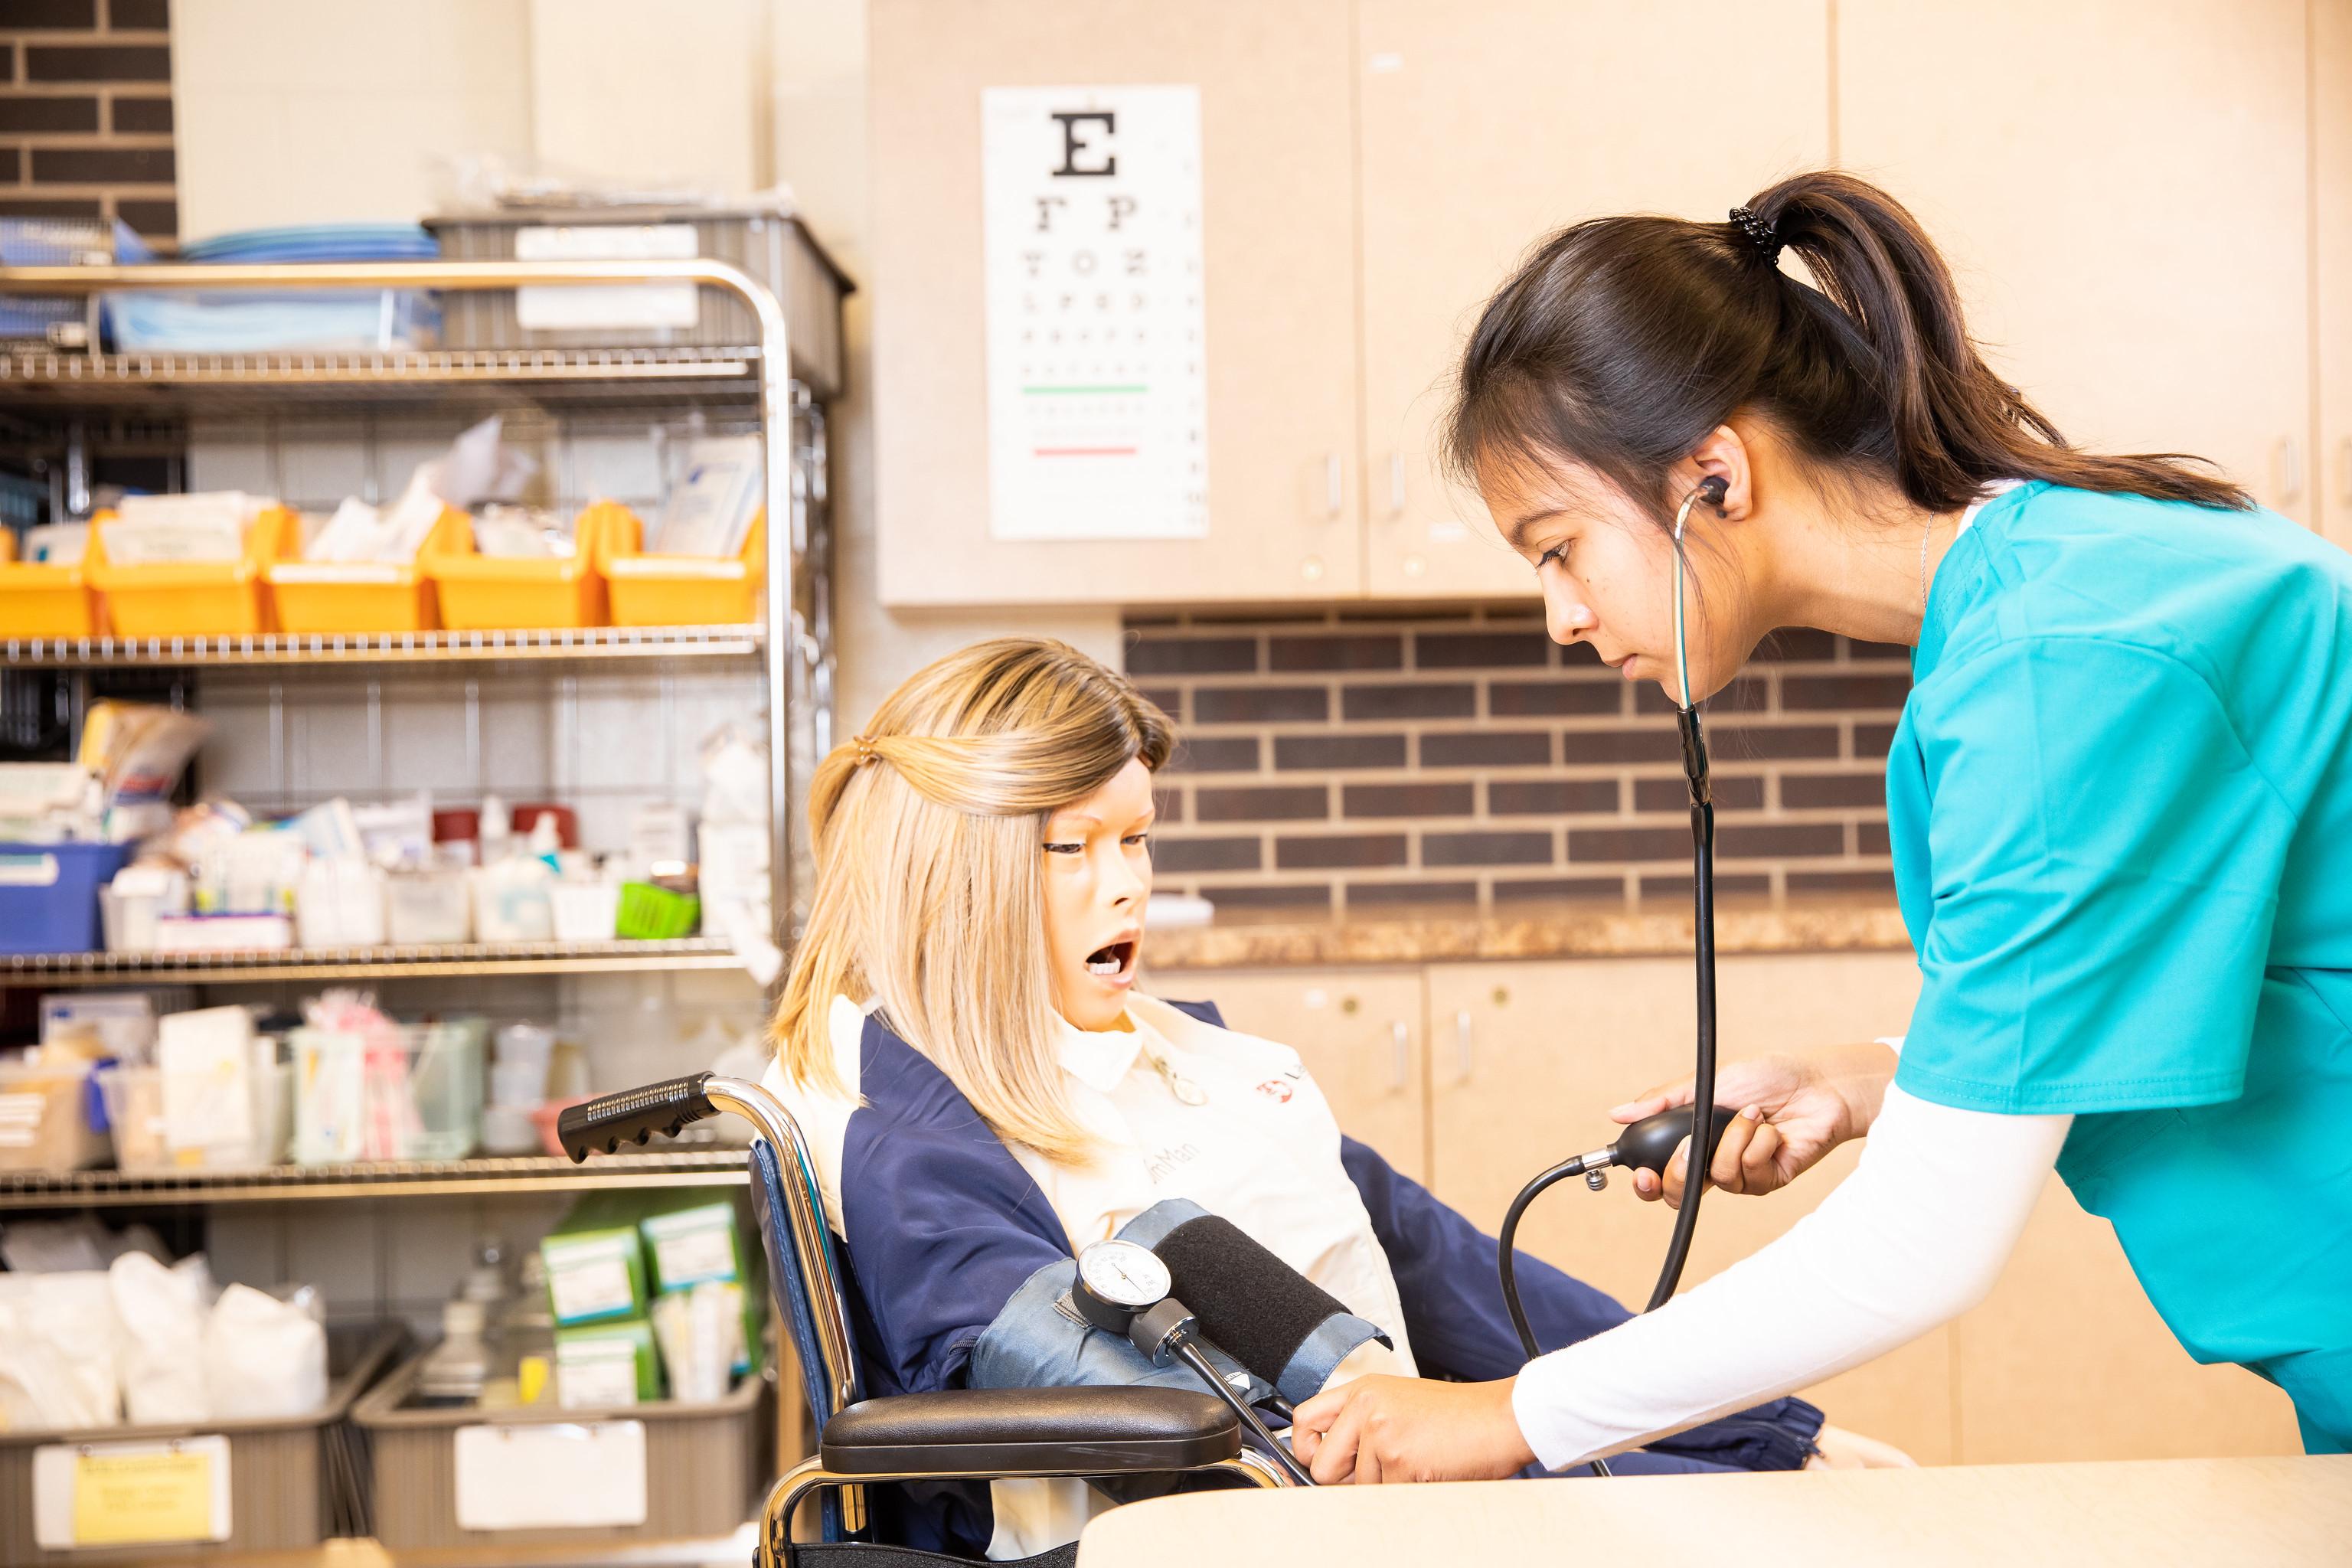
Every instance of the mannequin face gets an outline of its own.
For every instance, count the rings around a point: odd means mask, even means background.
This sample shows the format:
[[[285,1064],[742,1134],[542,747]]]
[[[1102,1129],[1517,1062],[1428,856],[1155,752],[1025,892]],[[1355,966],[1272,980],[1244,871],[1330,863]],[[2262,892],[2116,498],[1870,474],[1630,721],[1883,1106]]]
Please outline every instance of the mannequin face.
[[[1134,985],[1152,875],[1149,837],[1155,813],[1150,772],[1139,760],[1132,760],[1095,793],[1055,811],[1046,822],[1042,848],[1045,932],[1057,1012],[1080,1030],[1098,1031],[1125,1027],[1125,1008]]]
[[[1481,465],[1479,488],[1504,538],[1537,572],[1552,639],[1563,645],[1585,643],[1628,680],[1653,680],[1677,704],[1672,540],[1654,517],[1592,469],[1567,463],[1521,460]],[[1709,475],[1727,479],[1727,500],[1721,510],[1703,500],[1692,509],[1685,530],[1685,614],[1691,698],[1701,701],[1729,682],[1769,626],[1751,627],[1745,555],[1755,533],[1743,461],[1736,478],[1703,449],[1700,458],[1677,466],[1673,490],[1675,505]]]

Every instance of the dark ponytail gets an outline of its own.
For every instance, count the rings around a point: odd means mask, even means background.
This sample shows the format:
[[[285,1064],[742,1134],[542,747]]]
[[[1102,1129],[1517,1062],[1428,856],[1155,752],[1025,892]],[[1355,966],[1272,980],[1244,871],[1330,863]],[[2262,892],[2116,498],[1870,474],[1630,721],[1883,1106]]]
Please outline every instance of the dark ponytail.
[[[1481,461],[1538,456],[1591,466],[1664,519],[1666,472],[1736,412],[1761,414],[1811,462],[1832,473],[1861,470],[1893,483],[1912,504],[1940,512],[1966,507],[1990,481],[2012,478],[2225,508],[2252,509],[2251,496],[2180,455],[2102,456],[2075,450],[2023,395],[1991,372],[1968,336],[1951,272],[1916,219],[1885,192],[1847,174],[1824,170],[1783,180],[1752,199],[1730,222],[1707,224],[1658,216],[1618,216],[1581,222],[1549,238],[1486,305],[1467,345],[1445,443],[1450,467],[1474,483]],[[1819,288],[1779,270],[1781,247],[1801,256]]]

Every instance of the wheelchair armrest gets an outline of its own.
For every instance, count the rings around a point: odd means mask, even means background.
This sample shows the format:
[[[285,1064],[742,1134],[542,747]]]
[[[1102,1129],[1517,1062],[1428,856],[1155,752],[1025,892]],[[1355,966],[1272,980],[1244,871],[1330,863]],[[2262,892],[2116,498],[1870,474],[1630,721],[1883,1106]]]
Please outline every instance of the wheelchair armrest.
[[[830,1418],[824,1428],[821,1452],[824,1468],[835,1475],[946,1476],[1095,1476],[1193,1469],[1234,1458],[1242,1447],[1239,1422],[1219,1400],[1205,1393],[1158,1387],[1079,1386],[1004,1390],[957,1390],[891,1396],[851,1405]]]

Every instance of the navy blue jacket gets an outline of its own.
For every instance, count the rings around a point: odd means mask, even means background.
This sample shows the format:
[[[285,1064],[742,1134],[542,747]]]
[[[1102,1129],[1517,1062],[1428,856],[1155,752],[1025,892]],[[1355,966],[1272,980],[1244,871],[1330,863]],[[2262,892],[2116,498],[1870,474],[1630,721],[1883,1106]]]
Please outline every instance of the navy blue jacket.
[[[848,1121],[840,1174],[849,1310],[867,1397],[963,1386],[975,1345],[1018,1290],[1042,1266],[1072,1258],[1064,1226],[1044,1194],[942,1071],[869,1015],[861,1044],[860,1105]],[[1360,1194],[1395,1278],[1414,1358],[1423,1376],[1480,1382],[1514,1375],[1525,1359],[1497,1289],[1497,1243],[1365,1145],[1343,1138],[1341,1162]],[[1809,1454],[1823,1415],[1803,1400],[1782,1398],[1675,1435],[1610,1462],[1617,1472],[1797,1468]],[[877,1498],[890,1539],[931,1550],[979,1553],[992,1533],[985,1487],[909,1487],[898,1509]],[[1515,1265],[1524,1306],[1539,1343],[1555,1347],[1590,1337],[1633,1315],[1612,1298],[1521,1252]],[[1177,1004],[1195,1018],[1223,1026],[1213,1004]]]

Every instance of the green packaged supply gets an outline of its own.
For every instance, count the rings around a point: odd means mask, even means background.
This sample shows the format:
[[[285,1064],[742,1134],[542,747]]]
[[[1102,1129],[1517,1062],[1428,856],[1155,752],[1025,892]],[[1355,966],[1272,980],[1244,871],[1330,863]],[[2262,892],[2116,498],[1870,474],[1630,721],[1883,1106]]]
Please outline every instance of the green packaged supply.
[[[653,1328],[642,1318],[577,1327],[558,1327],[553,1339],[558,1405],[566,1409],[614,1407],[655,1401],[662,1397],[662,1374]]]
[[[541,1241],[541,1253],[546,1272],[551,1312],[559,1328],[644,1316],[650,1302],[647,1270],[635,1208],[613,1200],[627,1194],[598,1192],[584,1198]]]
[[[741,1340],[731,1363],[736,1376],[750,1373],[757,1360],[761,1345],[764,1289],[751,1263],[754,1254],[745,1236],[746,1217],[743,1207],[732,1195],[685,1189],[632,1194],[644,1210],[639,1225],[656,1294],[681,1293],[707,1281],[731,1285],[740,1301]]]

